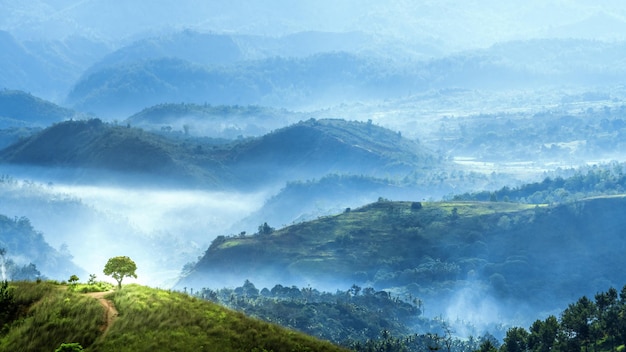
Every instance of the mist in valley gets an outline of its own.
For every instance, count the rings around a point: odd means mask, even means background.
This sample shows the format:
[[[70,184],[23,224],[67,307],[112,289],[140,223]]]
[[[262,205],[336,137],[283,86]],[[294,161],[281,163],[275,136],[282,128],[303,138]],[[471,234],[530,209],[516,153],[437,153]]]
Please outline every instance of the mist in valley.
[[[11,168],[12,172],[21,176],[30,175],[30,179],[11,177],[1,184],[3,201],[0,205],[0,213],[10,217],[27,217],[35,229],[43,233],[47,242],[71,256],[74,262],[88,273],[97,275],[103,280],[102,269],[109,257],[121,255],[134,257],[139,266],[137,282],[168,288],[175,282],[184,264],[195,259],[211,242],[215,237],[228,231],[232,224],[261,206],[266,196],[264,192],[247,193],[186,189],[165,189],[116,185],[62,184],[59,179],[39,178],[27,168],[17,169]],[[53,272],[46,272],[45,276],[59,280],[68,279]]]
[[[602,261],[586,287],[579,285],[581,270],[592,276],[592,270],[563,267],[570,255],[549,239],[536,239],[545,244],[518,250],[527,242],[509,234],[529,236],[540,215],[548,217],[594,198],[607,198],[607,204],[624,193],[623,169],[626,129],[626,66],[626,7],[621,1],[529,1],[522,3],[495,1],[299,1],[213,1],[145,2],[42,0],[27,2],[0,1],[0,213],[8,229],[51,245],[44,256],[29,258],[26,252],[2,254],[22,266],[34,261],[44,277],[67,281],[68,270],[106,280],[101,271],[108,258],[126,254],[137,262],[137,283],[179,290],[235,290],[249,279],[260,289],[283,285],[331,292],[347,290],[346,297],[360,296],[350,287],[357,285],[407,300],[426,320],[413,322],[416,329],[452,326],[454,335],[465,338],[489,333],[501,340],[508,326],[528,326],[535,320],[558,314],[571,300],[626,283],[626,278],[610,273],[611,260]],[[540,229],[565,241],[584,256],[615,255],[598,242],[621,243],[621,239],[601,237],[598,228],[617,236],[616,223],[590,218],[585,235],[573,227]],[[360,238],[373,228],[393,224],[377,235],[410,234],[437,253],[401,254],[411,243],[390,253],[376,235],[366,247]],[[531,270],[533,250],[553,258],[554,287],[539,288],[537,267]],[[463,229],[455,221],[467,202],[494,203]],[[364,256],[381,267],[341,275],[341,259],[348,268]],[[380,220],[363,229],[358,214],[379,207]],[[291,253],[290,263],[271,255],[273,245]],[[528,281],[531,298],[515,297],[516,289]],[[570,222],[577,222],[593,206],[572,210]],[[301,249],[302,243],[331,234],[335,236]],[[528,207],[522,215],[509,216],[513,206]],[[423,216],[422,205],[435,213],[417,221],[410,216]],[[23,249],[7,239],[0,246]],[[271,237],[287,233],[296,236],[281,240]]]

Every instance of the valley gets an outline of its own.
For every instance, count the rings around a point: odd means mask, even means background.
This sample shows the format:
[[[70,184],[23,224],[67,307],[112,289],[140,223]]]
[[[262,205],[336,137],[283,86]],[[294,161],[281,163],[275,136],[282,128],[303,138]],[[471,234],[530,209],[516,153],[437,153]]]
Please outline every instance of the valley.
[[[13,350],[29,335],[43,336],[29,351],[53,350],[63,343],[80,342],[87,351],[152,350],[251,350],[453,351],[620,350],[626,346],[619,329],[623,308],[623,217],[626,204],[626,92],[625,88],[626,8],[620,3],[530,1],[516,6],[493,0],[456,4],[452,2],[303,1],[289,6],[278,0],[259,3],[242,1],[129,3],[112,7],[104,1],[39,0],[27,3],[2,2],[0,14],[0,271],[8,315],[0,314],[0,351]],[[97,293],[103,302],[70,292],[74,276],[100,280],[108,258],[129,255],[137,264],[137,274],[112,294]],[[100,310],[111,301],[120,314],[103,335]],[[84,323],[61,323],[76,318],[81,306],[89,316]],[[36,327],[46,322],[56,332],[45,335]],[[166,317],[158,307],[184,312]]]

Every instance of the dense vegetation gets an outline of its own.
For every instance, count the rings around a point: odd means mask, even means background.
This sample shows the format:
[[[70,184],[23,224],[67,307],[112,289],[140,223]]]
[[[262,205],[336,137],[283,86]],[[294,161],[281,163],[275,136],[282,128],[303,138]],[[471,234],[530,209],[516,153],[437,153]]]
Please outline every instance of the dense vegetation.
[[[109,327],[104,319],[103,307],[96,299],[48,282],[31,283],[13,282],[2,287],[3,292],[7,292],[11,299],[1,302],[11,309],[2,322],[3,329],[0,338],[0,351],[26,350],[31,351],[51,351],[63,343],[77,342],[88,351],[199,351],[340,351],[340,348],[326,342],[236,313],[212,303],[183,294],[133,285],[126,286],[108,297],[115,305],[119,314]]]
[[[507,332],[502,345],[499,350],[503,352],[526,351],[619,351],[623,350],[626,343],[626,286],[619,291],[614,288],[595,294],[593,300],[584,295],[574,303],[570,303],[558,318],[552,315],[543,320],[536,320],[527,330],[520,327],[510,328]]]
[[[559,176],[546,178],[540,182],[531,183],[516,187],[504,187],[493,192],[485,191],[457,195],[451,198],[457,201],[500,201],[533,204],[559,203],[570,202],[590,197],[605,195],[614,195],[623,194],[626,189],[626,181],[625,164],[614,162],[609,164],[583,167],[567,172],[570,176],[563,177]]]
[[[207,288],[189,292],[194,296],[220,303],[230,308],[242,311],[247,315],[256,317],[288,327],[327,340],[346,345],[352,342],[378,338],[381,331],[386,330],[395,335],[407,335],[410,331],[409,327],[420,325],[420,330],[428,330],[432,328],[420,320],[420,306],[422,302],[417,299],[411,301],[392,296],[389,292],[377,291],[370,287],[363,289],[356,285],[345,291],[338,291],[334,293],[323,292],[311,287],[299,288],[295,286],[287,287],[278,284],[271,288],[257,289],[253,283],[247,280],[242,285],[233,289],[225,288],[214,290]]]
[[[413,296],[398,297],[387,291],[377,291],[370,287],[362,287],[354,285],[347,290],[338,290],[334,293],[320,291],[311,287],[299,288],[295,286],[288,287],[278,284],[271,288],[257,289],[253,283],[246,280],[242,286],[215,290],[205,288],[195,291],[191,289],[190,294],[200,298],[216,302],[249,315],[340,344],[356,351],[421,351],[448,346],[453,351],[468,351],[477,348],[480,342],[487,339],[495,340],[493,336],[487,333],[480,337],[472,337],[461,339],[453,335],[454,330],[449,323],[439,318],[430,319],[422,316],[423,302]]]

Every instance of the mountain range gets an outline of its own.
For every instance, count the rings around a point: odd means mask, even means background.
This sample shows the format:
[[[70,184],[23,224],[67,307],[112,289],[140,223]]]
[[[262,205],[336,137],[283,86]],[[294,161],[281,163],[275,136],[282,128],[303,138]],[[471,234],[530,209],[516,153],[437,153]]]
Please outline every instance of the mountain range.
[[[428,169],[439,162],[435,154],[426,150],[417,143],[403,138],[399,134],[374,125],[370,123],[350,122],[343,120],[308,120],[283,128],[263,136],[225,144],[213,144],[202,139],[194,140],[181,140],[175,135],[173,139],[126,126],[118,126],[95,119],[59,123],[0,151],[0,160],[6,163],[80,170],[103,170],[141,174],[164,180],[169,179],[215,186],[249,185],[254,186],[304,177],[320,177],[329,173],[364,174],[375,176],[395,175],[402,176],[418,169]]]

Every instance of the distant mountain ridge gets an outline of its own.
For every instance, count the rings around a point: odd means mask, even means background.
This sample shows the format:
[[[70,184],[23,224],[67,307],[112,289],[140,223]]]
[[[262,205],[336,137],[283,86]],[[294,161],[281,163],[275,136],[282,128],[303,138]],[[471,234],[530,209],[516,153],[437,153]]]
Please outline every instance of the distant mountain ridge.
[[[67,37],[60,40],[41,41],[33,40],[18,41],[10,32],[0,30],[0,88],[21,90],[56,101],[62,100],[76,80],[81,76],[82,71],[88,67],[98,57],[109,50],[105,44],[78,36]]]
[[[3,153],[5,160],[29,164],[36,164],[46,166],[59,166],[98,167],[121,170],[140,171],[164,171],[169,167],[173,166],[173,160],[156,145],[151,145],[147,139],[132,138],[123,135],[123,129],[105,125],[99,120],[95,119],[87,121],[70,121],[58,124],[44,130],[35,136],[27,140],[21,141],[5,149]],[[143,159],[137,156],[143,154]]]
[[[203,136],[217,138],[228,138],[232,139],[244,137],[259,136],[302,119],[307,114],[272,108],[251,105],[245,106],[234,105],[236,106],[221,105],[215,106],[208,104],[193,104],[183,103],[177,104],[167,103],[153,106],[145,109],[129,117],[125,122],[147,130],[173,132],[184,132],[194,136]]]
[[[44,100],[22,91],[5,89],[0,91],[0,128],[29,126],[30,127],[46,127],[54,123],[60,122],[67,119],[85,116],[70,109],[64,108],[48,101]]]
[[[226,144],[213,144],[204,140],[169,138],[126,126],[116,126],[103,123],[98,119],[85,121],[68,121],[54,125],[29,138],[20,141],[0,151],[0,160],[7,163],[74,168],[86,168],[135,173],[156,176],[161,178],[217,186],[238,185],[252,187],[306,177],[320,177],[328,173],[342,173],[402,176],[418,169],[429,169],[439,162],[438,158],[415,142],[402,138],[399,134],[369,123],[351,122],[340,120],[310,120],[286,127],[264,136]]]
[[[407,60],[393,60],[359,52],[336,51],[315,53],[305,57],[268,57],[252,60],[244,60],[218,65],[209,65],[174,56],[150,57],[139,61],[121,62],[85,74],[75,85],[67,98],[67,103],[78,109],[113,116],[132,113],[156,104],[181,101],[199,104],[264,105],[298,109],[336,105],[350,101],[397,98],[412,93],[445,88],[513,90],[555,86],[557,81],[562,85],[618,85],[626,75],[621,58],[626,42],[600,42],[589,40],[561,39],[537,39],[506,42],[483,49],[457,53],[442,57]]]

